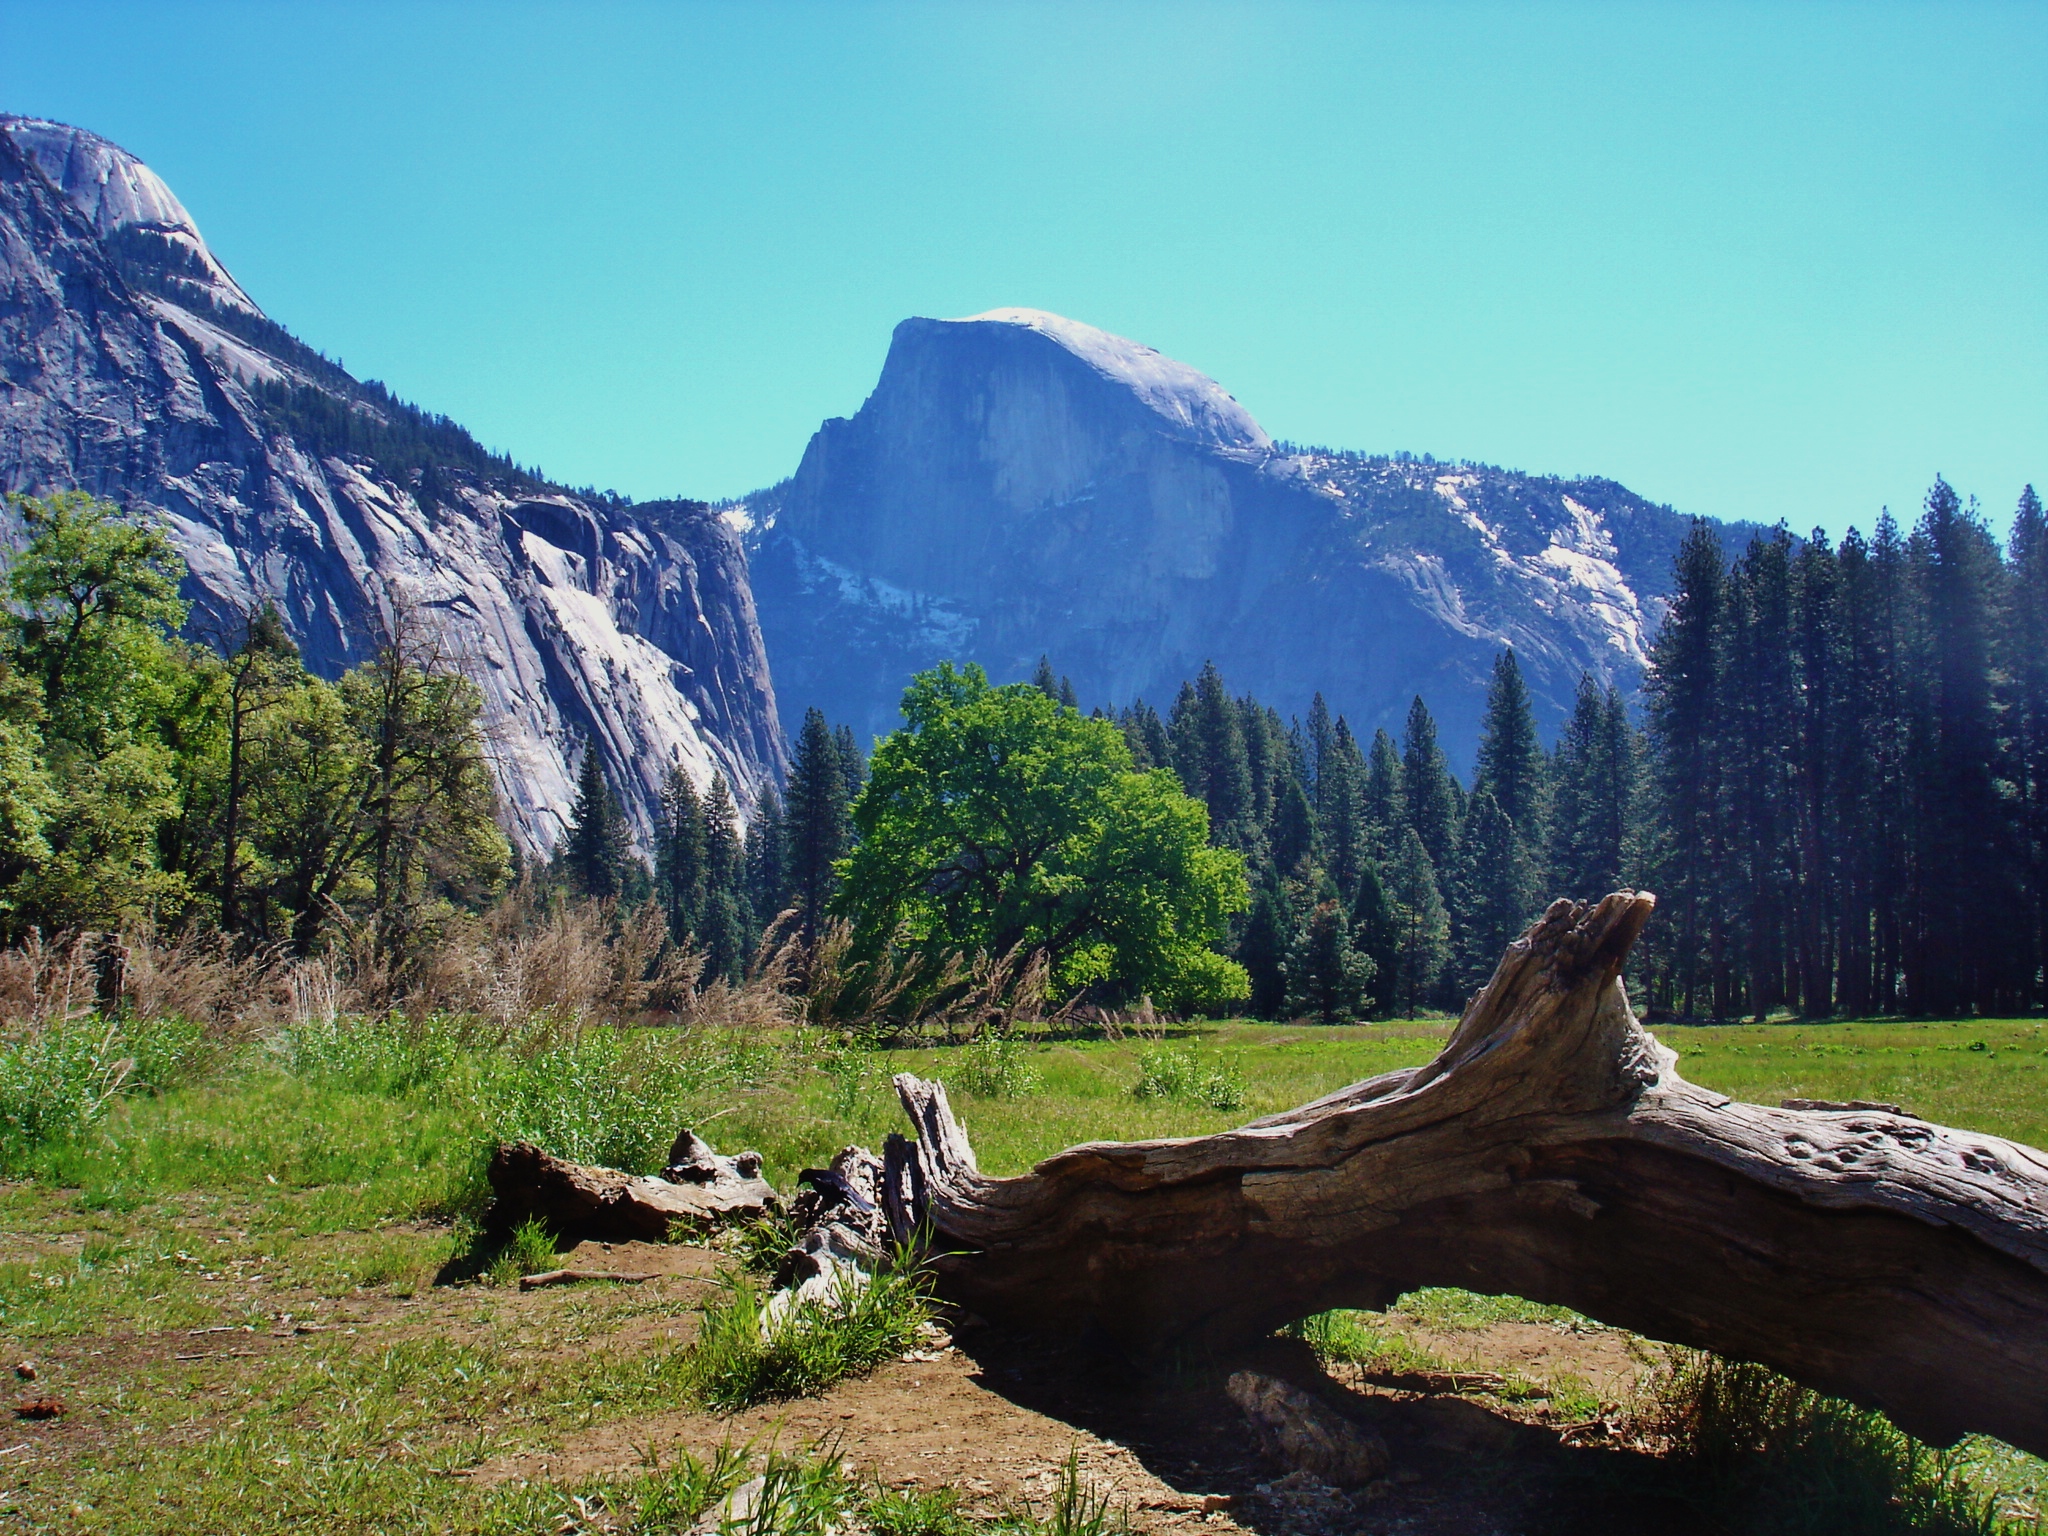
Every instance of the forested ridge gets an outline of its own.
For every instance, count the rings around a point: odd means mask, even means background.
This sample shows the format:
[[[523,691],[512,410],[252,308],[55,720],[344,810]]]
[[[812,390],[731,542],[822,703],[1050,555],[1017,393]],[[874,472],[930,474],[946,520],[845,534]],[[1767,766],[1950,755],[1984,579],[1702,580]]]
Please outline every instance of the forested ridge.
[[[1549,901],[1635,886],[1659,892],[1660,912],[1637,955],[1635,982],[1653,1013],[1682,1018],[2022,1012],[2048,1001],[2048,531],[2035,491],[2024,491],[2004,549],[1979,510],[1938,481],[1910,533],[1885,515],[1872,534],[1797,539],[1782,527],[1729,552],[1712,522],[1697,520],[1675,561],[1673,603],[1654,644],[1641,710],[1586,678],[1556,742],[1545,748],[1513,652],[1497,657],[1471,782],[1450,772],[1426,700],[1415,698],[1401,734],[1363,741],[1317,697],[1304,721],[1231,691],[1210,665],[1163,712],[1139,699],[1112,712],[1137,768],[1168,767],[1208,811],[1211,841],[1243,855],[1253,894],[1224,947],[1247,971],[1253,1014],[1330,1019],[1462,1006],[1512,939]],[[859,789],[858,753],[814,712],[799,746],[789,812],[772,805],[733,868],[732,905],[768,912],[793,893],[819,913],[852,834],[846,808]],[[1072,687],[1042,660],[1035,685],[1078,710]]]
[[[2048,1002],[2048,521],[2029,487],[2002,548],[1982,512],[1937,481],[1915,526],[1800,540],[1781,527],[1730,553],[1713,523],[1697,521],[1676,558],[1670,611],[1654,643],[1641,709],[1587,677],[1555,743],[1545,746],[1513,651],[1497,656],[1471,780],[1454,776],[1420,696],[1400,733],[1363,740],[1317,696],[1303,721],[1231,690],[1211,664],[1162,711],[1143,699],[1087,711],[1046,659],[1033,681],[1036,711],[974,674],[921,673],[906,702],[948,678],[952,710],[1000,706],[1003,728],[1052,741],[1084,717],[1113,732],[1073,738],[1070,762],[1103,781],[1162,768],[1206,813],[1208,842],[1239,857],[1246,892],[1197,922],[1237,969],[1213,972],[1182,1003],[1325,1021],[1460,1006],[1548,901],[1641,886],[1661,898],[1633,976],[1652,1013],[1683,1018],[2025,1012]],[[11,935],[154,920],[308,953],[340,925],[398,956],[446,915],[488,901],[513,873],[496,823],[474,690],[413,617],[394,608],[378,658],[330,684],[305,672],[274,614],[259,611],[208,646],[177,640],[179,563],[160,529],[76,494],[21,504],[33,541],[9,570],[1,698],[0,917]],[[706,979],[741,980],[776,921],[808,948],[841,918],[873,941],[874,854],[854,858],[886,809],[851,730],[806,713],[786,785],[742,818],[728,784],[671,773],[649,860],[641,859],[595,754],[543,883],[628,910],[653,902],[673,943],[702,954]],[[1138,1001],[1108,970],[1079,985],[1112,1005]],[[1081,959],[1053,955],[1052,976],[1091,976]],[[943,879],[990,878],[955,859]]]

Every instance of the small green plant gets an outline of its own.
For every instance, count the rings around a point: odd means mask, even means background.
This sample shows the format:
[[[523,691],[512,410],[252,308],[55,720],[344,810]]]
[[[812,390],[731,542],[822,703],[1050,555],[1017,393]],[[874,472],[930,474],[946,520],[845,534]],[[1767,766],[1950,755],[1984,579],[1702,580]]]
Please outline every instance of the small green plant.
[[[522,1277],[555,1268],[557,1251],[553,1237],[538,1216],[527,1219],[516,1227],[491,1264],[490,1273],[493,1283],[509,1286]]]
[[[874,1488],[862,1508],[863,1520],[874,1536],[971,1536],[976,1524],[960,1511],[958,1490],[943,1487],[926,1490]]]
[[[1131,1093],[1138,1098],[1163,1098],[1203,1104],[1212,1109],[1230,1111],[1244,1108],[1249,1092],[1235,1062],[1213,1060],[1192,1043],[1182,1045],[1162,1045],[1146,1049],[1140,1056],[1140,1076]]]
[[[686,1369],[694,1394],[708,1406],[729,1412],[769,1400],[812,1395],[847,1377],[863,1374],[908,1349],[918,1340],[931,1315],[926,1279],[908,1268],[887,1268],[869,1277],[865,1284],[843,1286],[827,1301],[799,1301],[774,1315],[754,1278],[743,1274],[730,1279],[727,1298],[706,1311]]]
[[[720,1243],[750,1274],[771,1275],[780,1265],[784,1257],[803,1235],[803,1228],[787,1209],[770,1209],[757,1219],[728,1229]]]
[[[758,1465],[751,1443],[737,1448],[727,1441],[706,1461],[687,1453],[665,1466],[657,1465],[634,1481],[625,1492],[635,1516],[631,1529],[643,1536],[681,1536],[685,1532],[711,1530],[726,1536],[820,1536],[847,1529],[855,1514],[873,1530],[893,1536],[866,1514],[879,1500],[879,1490],[866,1492],[849,1471],[841,1454],[829,1443],[812,1447],[807,1454],[792,1456],[771,1448]],[[917,1536],[907,1529],[900,1536]]]
[[[1027,1500],[1012,1510],[1006,1524],[1037,1536],[1127,1536],[1131,1529],[1127,1511],[1114,1503],[1110,1493],[1093,1491],[1082,1476],[1077,1450],[1070,1450],[1050,1499],[1042,1511]]]
[[[877,1074],[873,1053],[857,1043],[837,1043],[819,1054],[818,1065],[830,1082],[830,1101],[833,1115],[842,1120],[853,1118],[866,1098]]]
[[[950,1073],[955,1085],[981,1098],[1010,1099],[1027,1096],[1039,1090],[1041,1077],[1026,1061],[1027,1044],[1023,1037],[1009,1031],[987,1030],[958,1051]]]
[[[628,1493],[637,1514],[635,1529],[649,1536],[678,1536],[693,1529],[701,1518],[746,1479],[751,1463],[748,1447],[736,1447],[727,1440],[705,1461],[687,1452],[665,1466],[658,1463],[636,1479]]]

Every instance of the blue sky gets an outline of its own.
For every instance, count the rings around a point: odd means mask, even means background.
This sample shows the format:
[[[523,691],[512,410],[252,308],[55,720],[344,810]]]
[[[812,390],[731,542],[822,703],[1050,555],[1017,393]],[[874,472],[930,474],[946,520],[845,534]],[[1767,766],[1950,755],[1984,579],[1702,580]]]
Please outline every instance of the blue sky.
[[[645,496],[737,494],[789,474],[819,419],[858,408],[899,319],[1021,305],[1051,309],[1145,341],[1212,374],[1280,438],[1613,477],[1680,510],[1841,530],[1889,505],[1908,516],[1937,471],[1984,502],[2001,528],[2022,484],[2048,469],[2048,5],[754,5],[108,4],[0,1],[0,107],[74,121],[122,143],[163,173],[256,300],[305,339],[560,478]]]

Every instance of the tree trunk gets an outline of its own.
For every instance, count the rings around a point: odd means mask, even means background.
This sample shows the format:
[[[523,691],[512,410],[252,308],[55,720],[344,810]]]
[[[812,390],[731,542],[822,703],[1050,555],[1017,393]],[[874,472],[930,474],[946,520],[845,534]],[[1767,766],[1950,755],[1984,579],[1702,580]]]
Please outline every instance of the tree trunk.
[[[1619,974],[1655,902],[1650,895],[1620,891],[1594,906],[1560,902],[1513,945],[1436,1060],[1349,1087],[1301,1108],[1214,1137],[1072,1147],[1016,1179],[982,1177],[941,1085],[899,1075],[895,1085],[920,1139],[889,1138],[883,1196],[898,1236],[927,1231],[943,1293],[988,1318],[1085,1333],[1125,1348],[1229,1347],[1330,1307],[1382,1308],[1409,1290],[1440,1284],[1558,1304],[1647,1335],[1766,1364],[1817,1389],[1879,1407],[1910,1432],[1941,1444],[1979,1430],[2041,1455],[2048,1440],[2048,1158],[2030,1148],[1880,1110],[1794,1111],[1738,1103],[1682,1080],[1673,1054],[1637,1024]]]

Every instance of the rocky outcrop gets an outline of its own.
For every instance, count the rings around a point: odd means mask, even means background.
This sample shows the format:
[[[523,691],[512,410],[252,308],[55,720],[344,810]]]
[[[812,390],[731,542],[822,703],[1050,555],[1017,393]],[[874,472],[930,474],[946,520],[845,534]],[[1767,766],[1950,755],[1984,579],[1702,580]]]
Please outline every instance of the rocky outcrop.
[[[786,707],[816,705],[870,733],[889,730],[908,673],[943,657],[981,662],[998,681],[1025,676],[1043,652],[1074,681],[1085,705],[1147,697],[1163,708],[1205,661],[1283,711],[1304,711],[1318,689],[1358,727],[1398,730],[1413,694],[1429,699],[1453,757],[1468,762],[1493,654],[1515,646],[1547,726],[1562,719],[1581,673],[1635,687],[1686,520],[1605,480],[1553,480],[1486,468],[1283,448],[1212,380],[1139,344],[1036,310],[999,310],[961,321],[911,319],[898,326],[876,390],[855,416],[823,424],[792,480],[727,509],[747,534],[768,648]]]
[[[212,255],[180,202],[142,162],[87,132],[37,120],[0,117],[0,489],[37,493],[75,486],[163,516],[189,565],[194,635],[225,637],[254,603],[276,602],[312,668],[331,677],[374,651],[395,604],[425,616],[483,690],[486,728],[511,831],[530,854],[552,848],[572,800],[581,743],[594,740],[645,838],[654,797],[670,762],[681,761],[702,789],[720,771],[746,806],[783,765],[782,737],[739,538],[700,502],[629,504],[565,492],[484,451],[461,429],[357,381],[270,321]]]

